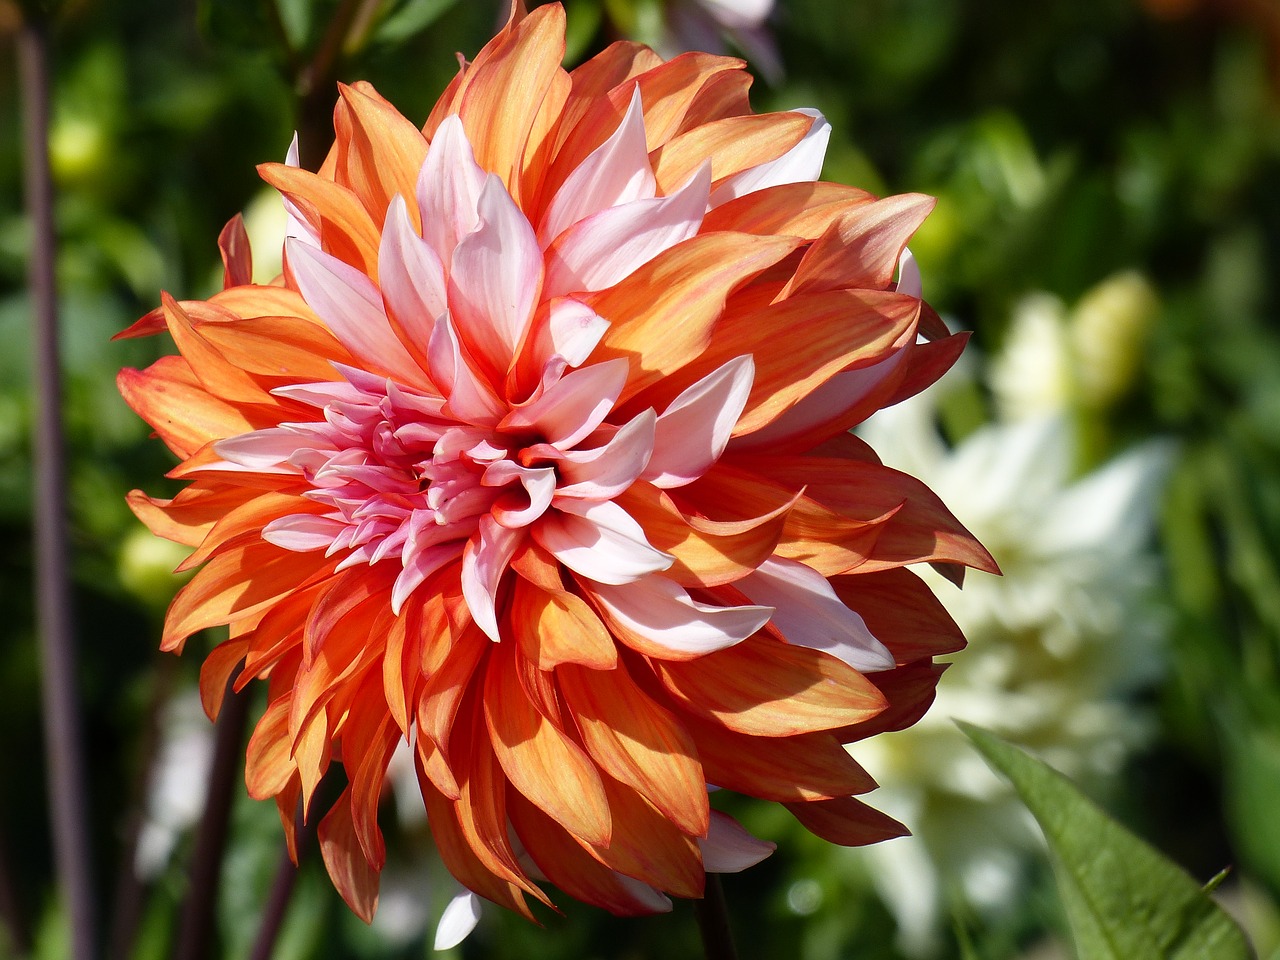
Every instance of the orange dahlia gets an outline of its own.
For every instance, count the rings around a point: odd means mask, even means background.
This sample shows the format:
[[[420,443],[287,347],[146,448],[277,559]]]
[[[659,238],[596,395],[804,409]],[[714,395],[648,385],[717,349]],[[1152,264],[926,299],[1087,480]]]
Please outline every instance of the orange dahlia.
[[[446,866],[471,891],[529,915],[526,896],[550,903],[539,882],[622,915],[665,910],[673,896],[700,897],[706,871],[741,869],[773,849],[709,806],[709,784],[785,805],[807,829],[838,844],[868,844],[905,830],[854,797],[875,786],[843,745],[915,721],[929,705],[941,668],[932,658],[964,644],[952,621],[907,564],[995,569],[989,556],[922,483],[884,466],[848,430],[876,410],[923,389],[954,362],[963,345],[922,301],[906,243],[933,203],[915,194],[878,200],[855,188],[817,181],[829,128],[813,111],[752,114],[741,61],[696,53],[665,62],[644,46],[619,42],[571,73],[563,70],[564,10],[553,4],[522,11],[457,75],[420,130],[364,83],[340,88],[333,151],[315,174],[291,162],[260,167],[291,213],[283,276],[273,285],[252,285],[247,241],[237,220],[222,235],[227,287],[206,301],[164,301],[124,335],[169,331],[180,353],[119,375],[121,393],[182,461],[169,475],[190,482],[170,501],[132,492],[132,508],[156,534],[195,548],[183,568],[200,568],[169,607],[162,648],[177,651],[196,630],[227,624],[230,635],[204,661],[200,689],[212,717],[237,666],[237,688],[263,678],[269,701],[247,748],[246,779],[252,797],[275,798],[291,845],[297,803],[318,823],[322,855],[337,889],[362,918],[372,917],[385,850],[376,815],[390,757],[401,741],[411,745],[431,829]],[[318,781],[337,762],[349,783],[329,811],[310,810]]]

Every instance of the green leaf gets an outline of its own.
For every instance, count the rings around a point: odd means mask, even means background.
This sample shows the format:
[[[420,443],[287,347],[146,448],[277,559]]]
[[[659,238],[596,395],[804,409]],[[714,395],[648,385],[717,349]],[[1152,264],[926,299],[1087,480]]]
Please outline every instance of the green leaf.
[[[1079,957],[1083,960],[1249,960],[1253,955],[1241,930],[1203,891],[1195,880],[1153,848],[1120,826],[1058,773],[1025,752],[974,726],[959,724],[988,761],[1009,779],[1043,829]]]
[[[458,2],[455,0],[405,0],[398,4],[375,31],[375,40],[380,43],[392,44],[406,41],[424,30]]]

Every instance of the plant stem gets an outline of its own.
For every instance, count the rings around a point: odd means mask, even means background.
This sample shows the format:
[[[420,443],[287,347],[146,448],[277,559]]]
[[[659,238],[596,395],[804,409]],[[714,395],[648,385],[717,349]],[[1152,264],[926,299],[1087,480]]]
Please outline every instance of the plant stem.
[[[238,668],[228,680],[226,692],[216,725],[215,742],[204,811],[199,824],[177,946],[174,955],[175,960],[204,960],[209,956],[213,941],[218,889],[224,855],[234,788],[240,780],[239,772],[248,712],[248,693],[234,693],[233,686],[240,672]]]
[[[299,870],[313,840],[316,829],[314,816],[310,825],[303,819],[301,800],[296,815],[296,845],[298,864],[294,864],[289,855],[287,845],[284,846],[250,960],[270,960],[297,880]]]
[[[48,26],[31,13],[24,20],[18,36],[19,83],[24,115],[24,172],[27,213],[33,228],[28,276],[34,316],[33,355],[36,409],[33,446],[35,505],[34,523],[37,617],[42,663],[42,704],[47,753],[50,810],[57,876],[69,917],[71,954],[79,960],[89,960],[96,954],[96,925],[80,713],[75,681],[77,675],[68,560],[65,502],[66,481],[61,416],[61,386],[55,277],[55,242],[52,183],[48,147],[50,86]]]
[[[694,901],[694,907],[705,954],[706,960],[738,960],[729,922],[727,903],[719,874],[707,874],[703,899]]]

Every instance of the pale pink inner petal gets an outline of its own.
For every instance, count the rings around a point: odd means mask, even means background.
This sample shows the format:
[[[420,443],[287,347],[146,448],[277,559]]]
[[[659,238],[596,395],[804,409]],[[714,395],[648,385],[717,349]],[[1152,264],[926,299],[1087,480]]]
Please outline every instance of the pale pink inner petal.
[[[545,321],[535,327],[526,348],[535,367],[545,367],[552,358],[558,356],[569,366],[577,367],[585,362],[611,325],[587,305],[571,297],[561,297],[550,300]]]
[[[409,217],[404,198],[398,194],[391,200],[384,226],[378,261],[379,283],[387,314],[395,320],[394,329],[411,353],[420,360],[426,357],[435,321],[448,310],[443,266],[431,246],[417,234]]]
[[[461,581],[463,596],[476,623],[484,633],[496,642],[500,640],[495,608],[498,584],[524,534],[519,530],[503,527],[489,515],[481,518],[478,536],[468,539],[463,555]]]
[[[714,208],[738,197],[774,186],[792,183],[816,181],[820,176],[831,132],[831,126],[817,109],[801,108],[792,112],[815,118],[813,124],[800,142],[776,159],[756,166],[729,177],[718,186],[710,197],[710,207]]]
[[[489,175],[479,197],[479,226],[460,241],[453,251],[449,281],[449,303],[456,316],[460,335],[501,375],[505,375],[529,325],[543,282],[543,257],[529,223],[496,176]]]
[[[432,574],[457,558],[464,551],[464,540],[451,541],[415,551],[398,576],[393,586],[391,600],[392,612],[398,616],[407,597]]]
[[[299,514],[279,518],[268,523],[262,530],[262,538],[275,545],[296,552],[307,552],[327,549],[346,525],[341,521],[309,514]]]
[[[536,542],[572,570],[586,578],[604,584],[628,584],[651,573],[667,569],[673,562],[673,558],[651,546],[639,524],[614,502],[588,502],[566,499],[554,502],[556,509],[547,513],[530,530]]]
[[[712,810],[709,830],[707,836],[697,840],[702,854],[704,869],[710,873],[736,873],[755,865],[767,858],[776,848],[776,844],[756,838],[752,835],[733,818],[719,811]]]
[[[600,425],[611,410],[625,384],[630,365],[625,358],[617,358],[570,372],[543,392],[536,400],[512,410],[499,424],[500,429],[510,431],[529,430],[538,431],[546,441],[560,449],[569,449],[588,436]]]
[[[428,349],[428,366],[431,378],[447,397],[446,409],[449,415],[467,423],[495,423],[505,409],[489,388],[487,383],[477,376],[465,359],[450,317],[446,314],[437,320]]]
[[[860,615],[850,609],[836,596],[827,579],[803,563],[771,557],[749,575],[735,582],[734,586],[753,601],[777,608],[771,622],[790,643],[820,650],[835,656],[863,673],[892,669],[895,664],[893,656],[882,643],[873,636]]]
[[[285,235],[286,239],[294,239],[312,246],[320,247],[320,239],[317,227],[311,224],[301,209],[287,197],[281,196],[287,216]],[[298,134],[295,132],[287,152],[285,162],[288,167],[300,168]]]
[[[499,495],[492,506],[492,515],[497,522],[505,527],[516,528],[527,526],[547,511],[556,492],[556,471],[550,467],[533,468],[520,466],[508,460],[493,462],[484,472],[482,482],[487,486],[505,486],[512,483],[518,483],[522,490],[510,490]]]
[[[654,573],[619,587],[602,583],[591,584],[590,589],[605,611],[622,625],[657,645],[686,654],[705,654],[737,644],[763,627],[774,613],[773,607],[756,605],[727,607],[704,604],[693,600],[683,588],[668,578]]]
[[[706,162],[680,189],[668,196],[637,200],[601,211],[577,223],[564,232],[549,249],[545,295],[549,297],[581,291],[601,290],[613,285],[667,249],[697,233],[706,212],[711,180],[710,162]]]
[[[283,426],[260,430],[217,441],[212,449],[229,464],[257,472],[277,474],[287,474],[299,472],[288,465],[288,459],[305,443],[298,433]],[[224,465],[213,465],[218,469],[224,469]]]
[[[596,500],[612,499],[624,491],[641,476],[654,450],[656,417],[651,409],[642,412],[617,431],[607,443],[597,449],[568,451],[558,457],[560,476],[563,482],[556,492],[557,496]]]
[[[573,171],[556,193],[539,227],[538,235],[541,246],[546,247],[571,225],[604,209],[655,196],[656,183],[648,157],[640,90],[637,84],[625,115],[614,133]]]
[[[410,383],[423,381],[422,371],[395,334],[383,310],[382,297],[374,283],[361,271],[316,248],[291,239],[286,244],[289,268],[303,297],[343,345],[354,355],[380,370]]]
[[[682,392],[658,418],[653,454],[642,476],[660,488],[671,488],[688,484],[706,472],[721,456],[748,398],[754,378],[754,362],[750,356],[742,356],[729,361]]]
[[[478,220],[477,205],[486,175],[476,162],[459,117],[453,114],[442,122],[430,144],[417,184],[417,198],[420,210],[424,238],[434,249],[440,262],[447,267],[458,242],[475,228]]]

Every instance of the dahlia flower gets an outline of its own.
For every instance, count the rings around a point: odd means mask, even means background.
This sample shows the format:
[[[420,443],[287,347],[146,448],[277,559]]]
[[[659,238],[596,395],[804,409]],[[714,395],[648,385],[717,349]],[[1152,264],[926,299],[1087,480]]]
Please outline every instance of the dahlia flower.
[[[914,722],[929,705],[940,670],[931,659],[964,639],[907,563],[993,569],[992,560],[924,485],[887,467],[846,431],[873,411],[924,388],[953,362],[963,345],[922,301],[905,244],[932,204],[919,195],[878,200],[855,188],[817,182],[827,125],[807,112],[752,115],[741,61],[696,53],[665,62],[646,47],[620,42],[571,73],[563,70],[564,10],[550,4],[511,21],[454,79],[420,130],[364,83],[340,89],[333,151],[314,174],[290,162],[260,167],[291,213],[281,279],[254,286],[244,231],[235,220],[222,235],[227,286],[207,301],[164,301],[125,334],[171,333],[180,353],[119,375],[122,394],[182,461],[169,475],[188,483],[171,501],[132,492],[131,506],[153,532],[194,548],[183,568],[200,568],[169,608],[161,647],[177,652],[197,630],[226,624],[230,634],[204,660],[200,689],[212,717],[237,666],[237,689],[263,678],[268,701],[247,748],[249,794],[275,800],[292,850],[295,806],[314,819],[332,882],[357,914],[372,917],[386,851],[376,814],[390,758],[401,741],[411,745],[421,797],[443,862],[467,889],[527,915],[545,880],[566,894],[624,915],[669,910],[669,896],[700,897],[706,871],[743,869],[773,849],[709,805],[708,784],[784,804],[807,829],[838,844],[864,844],[903,833],[902,826],[855,798],[874,786],[842,744]],[[317,783],[337,763],[348,784],[329,810],[314,810]]]

